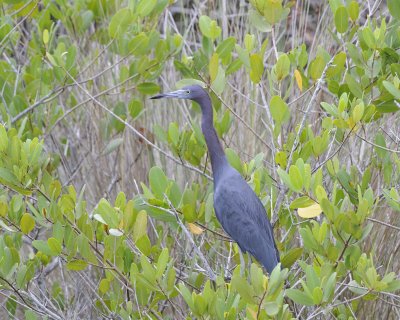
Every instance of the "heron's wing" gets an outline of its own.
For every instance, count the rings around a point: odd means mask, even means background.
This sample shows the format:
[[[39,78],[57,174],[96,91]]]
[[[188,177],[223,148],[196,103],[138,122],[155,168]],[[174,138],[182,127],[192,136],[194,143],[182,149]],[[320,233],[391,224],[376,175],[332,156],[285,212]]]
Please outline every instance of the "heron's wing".
[[[236,175],[225,179],[218,185],[215,191],[214,205],[217,217],[225,231],[236,241],[242,250],[250,252],[258,261],[264,265],[268,272],[271,272],[278,262],[279,258],[274,241],[272,227],[267,217],[264,207],[259,199],[250,187],[241,176]]]

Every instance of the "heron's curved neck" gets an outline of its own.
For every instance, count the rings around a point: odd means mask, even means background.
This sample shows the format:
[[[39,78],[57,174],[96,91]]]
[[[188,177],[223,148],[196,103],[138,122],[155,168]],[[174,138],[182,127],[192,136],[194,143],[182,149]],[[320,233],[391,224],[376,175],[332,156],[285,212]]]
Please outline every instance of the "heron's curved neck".
[[[205,95],[195,101],[201,106],[202,112],[202,131],[204,135],[210,156],[214,179],[217,180],[220,175],[223,171],[223,169],[228,163],[223,149],[221,145],[215,129],[213,125],[213,111],[211,101],[209,95]]]

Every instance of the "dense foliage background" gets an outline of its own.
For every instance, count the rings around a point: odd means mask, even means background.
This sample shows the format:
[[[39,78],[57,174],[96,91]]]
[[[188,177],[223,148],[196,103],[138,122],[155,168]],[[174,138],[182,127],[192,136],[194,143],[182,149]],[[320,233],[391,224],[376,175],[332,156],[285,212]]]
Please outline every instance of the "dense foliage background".
[[[243,319],[398,319],[400,315],[400,281],[399,277],[400,209],[400,2],[396,0],[379,1],[329,0],[172,1],[164,0],[2,0],[0,23],[0,187],[0,317],[15,319],[137,319]],[[240,275],[238,247],[224,234],[213,212],[210,164],[200,126],[200,107],[181,101],[150,101],[149,95],[199,81],[208,87],[214,104],[215,126],[231,163],[247,180],[265,206],[272,221],[283,265],[268,276],[254,260]]]

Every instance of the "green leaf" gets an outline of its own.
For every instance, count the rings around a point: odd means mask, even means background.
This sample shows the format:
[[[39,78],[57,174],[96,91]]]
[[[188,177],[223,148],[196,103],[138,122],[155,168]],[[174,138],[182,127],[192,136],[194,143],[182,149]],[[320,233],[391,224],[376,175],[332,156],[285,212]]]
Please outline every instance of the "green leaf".
[[[250,63],[249,55],[247,51],[237,44],[236,43],[235,48],[236,49],[239,59],[245,67],[250,69],[251,68]]]
[[[337,10],[342,4],[342,0],[329,0],[329,4],[332,12],[334,14]]]
[[[169,125],[168,132],[168,136],[174,146],[177,147],[179,143],[179,138],[180,136],[178,124],[174,122],[171,122]]]
[[[394,292],[400,290],[400,280],[393,280],[393,281],[389,283],[387,287],[386,287],[384,291],[389,292]]]
[[[198,85],[202,87],[202,88],[206,88],[206,84],[204,82],[197,79],[189,78],[185,78],[180,80],[175,84],[176,86],[176,88],[180,89],[180,88],[191,85]]]
[[[111,38],[116,38],[120,35],[122,35],[126,31],[129,26],[129,25],[133,20],[133,16],[130,9],[126,8],[123,8],[118,11],[112,18],[108,28],[109,34]],[[143,3],[147,0],[142,0]]]
[[[351,20],[354,22],[358,19],[359,15],[359,5],[357,1],[351,1],[348,5],[348,12]]]
[[[350,73],[347,73],[345,79],[346,83],[347,83],[352,94],[356,97],[361,99],[363,96],[363,92],[359,83],[354,78]]]
[[[318,305],[322,302],[323,296],[323,292],[321,288],[319,287],[315,287],[313,290],[313,298],[314,304]]]
[[[142,83],[137,86],[137,90],[143,94],[147,94],[148,95],[154,94],[160,91],[160,88],[157,84],[148,82],[150,83],[144,82],[146,83]]]
[[[229,57],[233,50],[235,46],[236,42],[236,38],[234,37],[229,37],[220,43],[217,47],[216,52],[222,60],[223,59]]]
[[[349,18],[347,10],[344,6],[340,6],[336,11],[334,20],[336,28],[339,33],[344,33],[347,31],[349,23],[348,20]]]
[[[322,75],[324,69],[326,65],[325,62],[324,58],[322,56],[318,55],[311,63],[309,69],[309,73],[314,81],[318,80]]]
[[[272,25],[280,21],[285,15],[285,11],[282,5],[282,1],[271,0],[267,0],[267,1],[263,3],[267,3],[264,7],[263,15],[268,23]]]
[[[383,81],[382,83],[386,90],[396,99],[400,100],[400,89],[399,89],[392,83],[388,81]]]
[[[296,303],[307,306],[313,306],[314,304],[314,302],[313,297],[310,296],[304,292],[301,291],[297,289],[288,289],[286,292],[287,296]]]
[[[285,101],[284,102],[280,96],[273,96],[270,101],[270,107],[271,115],[274,121],[279,125],[289,120],[290,114],[288,106]]]
[[[48,44],[49,40],[49,33],[48,29],[46,29],[43,31],[42,40],[43,38],[43,42],[46,46]]]
[[[286,186],[287,186],[291,189],[295,189],[294,188],[292,185],[289,174],[285,171],[278,167],[277,172],[279,176]]]
[[[48,239],[47,242],[48,245],[54,256],[55,255],[59,255],[62,251],[62,247],[59,241],[55,238],[52,237]]]
[[[303,248],[291,248],[281,259],[281,263],[283,268],[290,268],[301,256],[303,252]]]
[[[340,74],[344,71],[345,67],[346,59],[346,53],[342,51],[335,55],[333,62],[329,67],[327,70],[327,74],[326,75],[328,79]]]
[[[233,61],[232,60],[232,64],[231,62],[226,70],[226,75],[230,75],[230,74],[234,73],[240,69],[243,64],[243,62],[241,60],[237,59]]]
[[[245,279],[239,276],[233,276],[232,280],[231,281],[231,285],[232,289],[239,293],[242,299],[248,303],[254,304],[255,302],[253,295],[254,295],[252,287],[249,284]]]
[[[8,211],[8,204],[5,202],[1,200],[0,201],[0,215],[1,217],[5,217],[7,215]],[[21,223],[22,225],[22,221],[21,219]],[[24,232],[23,229],[22,232]],[[28,232],[29,233],[31,230]],[[21,228],[22,230],[22,227]]]
[[[28,320],[39,320],[38,316],[37,315],[34,311],[27,309],[26,309],[24,313],[25,318],[23,319]]]
[[[284,169],[286,168],[287,162],[287,153],[284,151],[278,151],[275,155],[275,162]]]
[[[219,60],[219,55],[216,53],[214,53],[210,59],[209,66],[209,73],[211,82],[214,82],[218,74]]]
[[[263,285],[264,281],[264,277],[262,269],[254,263],[252,263],[250,268],[250,272],[251,284],[254,290],[256,295],[258,295],[263,294],[264,290],[264,286]]]
[[[169,256],[168,248],[164,248],[160,254],[158,259],[157,264],[156,278],[159,279],[163,274],[166,268],[168,262]]]
[[[144,17],[148,16],[153,10],[157,3],[157,0],[141,0],[138,4],[136,8],[136,12],[137,12],[139,16]]]
[[[289,75],[290,67],[290,62],[289,57],[285,54],[283,54],[279,57],[274,69],[277,77],[277,80],[280,81]]]
[[[6,230],[10,232],[17,232],[17,230],[16,230],[13,228],[12,228],[5,223],[1,218],[0,220],[0,227],[1,227]]]
[[[323,297],[323,301],[327,303],[332,299],[334,292],[336,284],[336,272],[335,272],[331,274],[326,282],[323,287],[324,288]]]
[[[238,172],[243,173],[243,170],[242,163],[239,157],[232,149],[228,148],[226,148],[225,151],[228,161],[231,165],[231,166],[235,168]]]
[[[362,38],[365,42],[368,47],[374,49],[376,48],[376,40],[373,32],[370,27],[371,26],[368,26],[361,30],[361,32]]]
[[[392,16],[397,19],[400,19],[400,2],[397,0],[387,0],[387,3],[389,11]]]
[[[68,262],[66,265],[67,269],[73,271],[79,271],[84,270],[87,266],[88,265],[86,261],[80,260],[75,260]]]
[[[102,154],[105,155],[106,155],[112,152],[118,148],[123,142],[124,139],[121,137],[114,139],[109,142],[105,148]]]
[[[18,271],[17,270],[16,281],[18,288],[24,288],[28,281],[33,277],[34,273],[33,269],[34,269],[32,264],[31,263],[29,268],[28,269],[27,265],[21,265]]]
[[[302,196],[292,201],[292,202],[290,205],[290,209],[305,208],[315,204],[315,201],[310,198],[307,196]]]
[[[303,178],[297,166],[292,165],[289,170],[289,175],[291,183],[292,186],[294,191],[299,192],[302,190],[303,186]]]
[[[260,54],[252,54],[250,57],[250,76],[251,80],[255,83],[259,83],[260,82],[264,71],[264,67],[262,58]]]
[[[108,292],[110,288],[110,281],[107,279],[102,279],[99,284],[99,292],[102,294],[104,294]]]
[[[103,223],[107,224],[110,228],[114,228],[118,227],[119,223],[118,217],[115,208],[112,207],[108,201],[102,198],[99,202],[97,206],[96,211],[100,215],[94,215],[94,218],[102,223]]]
[[[246,50],[250,53],[252,51],[253,51],[255,43],[255,35],[251,34],[246,34],[245,37],[244,42]]]
[[[138,56],[142,55],[147,52],[149,44],[149,40],[148,36],[144,33],[142,32],[134,37],[129,43],[128,47],[129,53]]]
[[[138,239],[138,240],[135,244],[140,251],[141,252],[145,255],[149,255],[151,251],[151,243],[149,237],[146,235],[145,235]]]
[[[17,301],[18,301],[16,296],[11,294],[7,300],[6,301],[5,305],[6,309],[11,317],[11,318],[15,318],[14,316],[16,313],[17,305]]]
[[[274,301],[270,302],[267,302],[263,304],[263,307],[267,314],[267,315],[272,316],[276,316],[278,313],[280,309],[278,303]]]
[[[48,52],[46,52],[46,56],[49,61],[51,65],[56,67],[59,66],[57,62],[53,56],[54,55],[52,55]]]
[[[138,241],[141,237],[147,234],[147,215],[146,211],[142,210],[138,213],[134,226],[133,231],[133,238],[134,242]]]
[[[34,229],[35,225],[35,221],[33,217],[30,214],[26,213],[22,216],[20,223],[20,226],[21,230],[24,234],[28,234]]]
[[[218,66],[218,71],[217,75],[215,79],[212,83],[211,87],[215,92],[218,95],[222,94],[223,91],[226,83],[225,71],[224,70],[221,66]]]
[[[38,250],[49,256],[53,255],[53,253],[49,247],[47,242],[46,242],[42,240],[35,240],[32,242],[32,246]]]
[[[8,146],[8,138],[7,133],[3,125],[1,123],[0,125],[0,152],[4,151]]]
[[[361,103],[357,104],[354,108],[352,112],[352,117],[354,122],[357,123],[359,121],[360,121],[364,114],[364,105],[361,101]]]
[[[266,20],[258,11],[254,10],[249,10],[249,12],[248,14],[250,23],[259,31],[264,32],[269,32],[272,30],[272,26]]]
[[[128,108],[130,114],[132,118],[132,119],[136,119],[141,113],[143,109],[143,104],[140,100],[136,99],[134,99],[130,101]]]
[[[149,181],[151,189],[156,198],[163,200],[164,198],[164,194],[166,191],[168,184],[168,180],[164,173],[162,169],[158,167],[152,167],[149,172]]]
[[[148,260],[148,259],[145,255],[141,255],[140,260],[141,265],[143,270],[143,274],[145,278],[149,283],[152,287],[156,282],[156,275],[155,270],[153,266]]]
[[[300,231],[299,231],[303,240],[304,246],[307,249],[312,250],[316,250],[319,248],[318,244],[315,239],[309,227],[305,227],[307,228],[301,228]]]
[[[221,33],[221,29],[217,24],[215,20],[212,20],[207,16],[204,15],[199,18],[199,24],[200,30],[204,36],[213,40],[217,38],[220,34]]]
[[[192,297],[192,295],[190,292],[183,283],[179,283],[179,291],[184,300],[191,310],[195,309],[194,308],[194,305]]]

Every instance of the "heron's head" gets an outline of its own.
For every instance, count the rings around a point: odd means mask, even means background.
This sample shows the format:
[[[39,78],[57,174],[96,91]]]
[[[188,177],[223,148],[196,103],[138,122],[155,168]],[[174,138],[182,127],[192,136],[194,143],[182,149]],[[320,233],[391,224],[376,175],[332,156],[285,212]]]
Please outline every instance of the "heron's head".
[[[150,98],[153,99],[170,98],[187,99],[192,100],[197,102],[200,99],[208,95],[206,91],[199,85],[189,85],[191,86],[186,86],[181,89],[174,91],[166,93],[162,93],[152,97]]]

